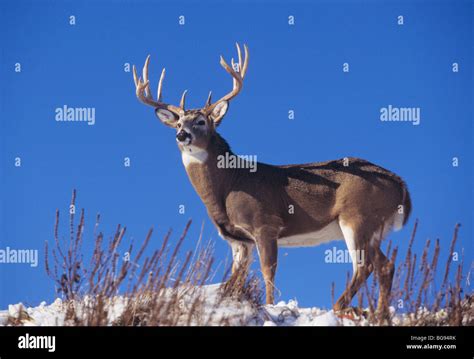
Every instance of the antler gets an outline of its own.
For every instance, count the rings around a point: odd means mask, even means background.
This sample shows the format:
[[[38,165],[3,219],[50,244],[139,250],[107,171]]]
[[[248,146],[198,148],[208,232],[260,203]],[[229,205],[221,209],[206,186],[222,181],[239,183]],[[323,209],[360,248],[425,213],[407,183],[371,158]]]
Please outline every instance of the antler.
[[[166,109],[178,115],[184,113],[184,107],[186,91],[183,94],[180,107],[179,107],[161,102],[162,94],[162,85],[165,75],[165,69],[163,68],[158,85],[157,96],[157,101],[154,100],[150,90],[148,76],[148,68],[150,59],[150,55],[148,55],[145,62],[142,73],[143,79],[137,76],[136,68],[133,65],[133,73],[134,81],[136,88],[136,95],[139,100],[145,104],[149,105],[155,108],[161,108]]]
[[[236,45],[238,56],[238,62],[236,65],[232,57],[231,63],[232,67],[230,67],[221,55],[220,59],[220,63],[223,68],[232,76],[233,80],[233,90],[215,102],[211,104],[210,95],[206,104],[205,109],[208,113],[212,111],[217,104],[222,101],[229,101],[238,95],[241,90],[243,86],[243,80],[247,71],[249,55],[247,46],[244,43],[244,53],[245,57],[242,63],[242,57],[241,48],[237,42]]]

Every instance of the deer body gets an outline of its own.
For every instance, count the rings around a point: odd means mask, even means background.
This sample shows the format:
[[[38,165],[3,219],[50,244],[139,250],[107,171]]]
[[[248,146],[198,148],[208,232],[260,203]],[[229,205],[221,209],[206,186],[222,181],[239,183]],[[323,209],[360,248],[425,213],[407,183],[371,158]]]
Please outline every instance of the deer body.
[[[365,223],[369,218],[375,228],[380,227],[383,222],[387,230],[395,224],[398,229],[405,218],[405,214],[399,214],[397,210],[406,195],[403,181],[399,177],[384,169],[361,159],[351,158],[321,163],[313,163],[301,165],[276,166],[259,163],[257,172],[253,173],[245,169],[217,168],[217,156],[231,152],[229,147],[217,146],[206,150],[205,161],[184,162],[188,177],[207,208],[209,216],[225,237],[233,240],[252,241],[258,228],[265,225],[279,229],[277,238],[280,246],[294,247],[298,246],[315,245],[336,239],[343,239],[343,234],[339,227],[333,225],[339,217],[364,218]],[[367,198],[367,192],[372,194]]]
[[[257,164],[258,171],[252,172],[245,168],[223,168],[217,165],[219,156],[234,155],[230,147],[216,130],[227,110],[229,101],[240,91],[247,66],[248,56],[246,47],[244,64],[238,47],[239,57],[237,70],[230,68],[221,57],[221,65],[232,75],[234,86],[233,91],[212,105],[209,98],[204,108],[197,110],[184,110],[184,94],[179,108],[154,101],[149,92],[147,76],[148,68],[148,58],[143,73],[143,81],[134,74],[138,97],[144,102],[154,106],[158,117],[164,124],[177,129],[177,140],[187,174],[193,186],[207,208],[209,216],[217,228],[220,235],[230,243],[233,253],[233,274],[247,271],[251,261],[253,248],[257,249],[265,282],[267,303],[274,303],[274,282],[277,264],[278,247],[313,246],[333,240],[344,239],[353,259],[353,279],[335,305],[335,310],[347,309],[353,296],[374,269],[385,279],[380,288],[379,306],[382,307],[390,290],[394,267],[380,250],[380,242],[392,229],[398,230],[406,223],[411,209],[410,197],[406,186],[402,179],[388,170],[361,159],[355,158],[308,164],[277,166],[261,163]],[[365,260],[360,266],[355,262],[356,251],[363,251]],[[160,100],[163,72],[159,85],[158,99]]]

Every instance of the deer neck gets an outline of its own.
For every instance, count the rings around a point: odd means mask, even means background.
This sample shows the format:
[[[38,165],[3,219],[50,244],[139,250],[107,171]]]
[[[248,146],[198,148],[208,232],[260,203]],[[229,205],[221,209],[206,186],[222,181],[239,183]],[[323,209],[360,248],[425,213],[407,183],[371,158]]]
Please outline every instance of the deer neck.
[[[209,142],[208,146],[205,150],[197,148],[190,147],[182,149],[182,160],[189,178],[196,191],[206,206],[209,212],[213,212],[216,217],[220,214],[216,213],[223,210],[223,199],[231,187],[235,174],[233,169],[227,168],[218,168],[219,156],[233,155],[229,145],[219,134],[215,133]]]

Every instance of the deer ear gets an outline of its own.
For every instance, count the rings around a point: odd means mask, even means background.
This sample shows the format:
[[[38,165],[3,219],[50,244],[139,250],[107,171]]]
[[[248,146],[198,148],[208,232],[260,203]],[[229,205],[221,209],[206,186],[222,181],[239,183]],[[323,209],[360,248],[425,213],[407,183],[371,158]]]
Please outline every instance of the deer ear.
[[[223,101],[219,102],[213,109],[210,115],[209,116],[213,121],[216,127],[217,126],[218,126],[226,113],[228,109],[228,101]]]
[[[156,116],[159,118],[162,123],[170,127],[171,127],[175,128],[178,120],[178,118],[175,114],[170,111],[165,109],[157,108],[155,111]]]

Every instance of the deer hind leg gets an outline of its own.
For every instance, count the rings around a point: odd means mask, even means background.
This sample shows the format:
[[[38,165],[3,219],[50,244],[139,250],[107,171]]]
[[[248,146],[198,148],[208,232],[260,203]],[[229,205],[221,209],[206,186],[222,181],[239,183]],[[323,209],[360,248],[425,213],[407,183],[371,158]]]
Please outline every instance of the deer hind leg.
[[[375,271],[378,279],[379,285],[379,295],[377,307],[377,312],[381,319],[387,319],[390,313],[389,312],[390,297],[392,284],[394,273],[394,266],[392,262],[385,256],[378,244],[375,249],[374,262]]]
[[[340,311],[348,308],[354,296],[370,275],[374,269],[371,259],[372,255],[369,245],[368,236],[360,229],[356,226],[342,220],[339,220],[340,227],[342,232],[351,257],[353,268],[353,275],[349,284],[343,293],[336,302],[333,309],[336,311]]]
[[[373,235],[369,244],[372,252],[371,260],[374,267],[375,274],[377,278],[379,289],[379,294],[377,308],[377,313],[380,320],[388,319],[389,314],[389,308],[391,291],[394,273],[394,264],[385,256],[380,247],[383,240],[392,229],[393,223],[388,222],[384,222]]]

